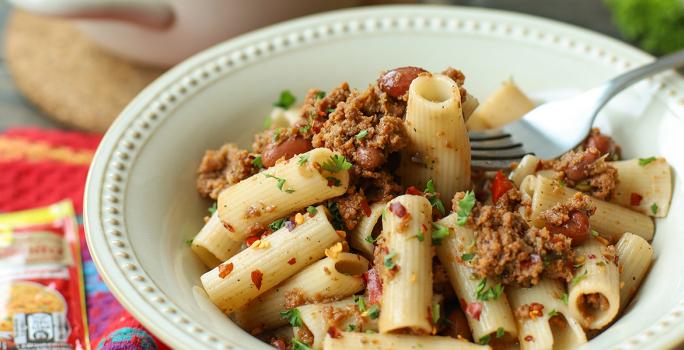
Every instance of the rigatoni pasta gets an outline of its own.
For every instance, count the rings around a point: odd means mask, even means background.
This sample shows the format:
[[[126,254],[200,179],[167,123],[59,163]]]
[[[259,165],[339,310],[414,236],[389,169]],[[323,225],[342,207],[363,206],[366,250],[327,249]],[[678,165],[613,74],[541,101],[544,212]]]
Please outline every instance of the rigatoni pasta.
[[[644,159],[635,159],[612,162],[608,163],[617,169],[619,180],[615,189],[611,202],[615,203],[654,217],[664,217],[668,214],[672,193],[672,185],[671,170],[669,165],[665,159],[661,157],[653,157]]]
[[[193,251],[207,267],[212,268],[216,267],[222,262],[227,260],[236,254],[241,250],[243,242],[232,239],[227,230],[220,221],[218,216],[218,212],[214,212],[198,234],[192,241],[191,246]]]
[[[324,340],[323,345],[323,350],[347,350],[351,349],[370,350],[412,350],[419,349],[442,350],[480,350],[491,349],[491,346],[479,345],[450,337],[432,336],[421,336],[367,333],[361,333],[343,332],[336,336],[327,335]]]
[[[467,124],[469,130],[482,130],[490,128],[499,128],[522,117],[525,114],[534,108],[534,104],[517,86],[511,79],[502,82],[504,83],[484,101],[474,112]]]
[[[620,310],[624,309],[629,303],[641,284],[649,269],[653,258],[653,248],[649,243],[639,236],[625,232],[616,245],[620,275]]]
[[[377,202],[370,206],[370,214],[361,218],[357,226],[351,233],[349,239],[350,245],[368,258],[372,258],[375,246],[372,242],[378,237],[373,237],[374,233],[374,230],[379,223],[380,218],[385,208],[386,202]]]

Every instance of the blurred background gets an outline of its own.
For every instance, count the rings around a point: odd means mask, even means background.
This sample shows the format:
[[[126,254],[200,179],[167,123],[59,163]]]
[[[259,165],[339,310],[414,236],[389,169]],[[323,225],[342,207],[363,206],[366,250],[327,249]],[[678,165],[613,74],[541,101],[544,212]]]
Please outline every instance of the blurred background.
[[[398,1],[332,1],[307,3],[326,3],[327,5],[301,6],[306,0],[287,1],[289,10],[259,18],[247,16],[236,28],[227,28],[193,47],[183,47],[181,52],[165,52],[162,48],[156,51],[165,58],[126,54],[135,51],[130,38],[144,35],[127,28],[117,28],[118,24],[100,25],[109,22],[105,17],[110,16],[146,30],[163,30],[166,19],[163,11],[149,11],[145,14],[133,16],[121,9],[112,15],[91,9],[53,9],[60,6],[50,6],[49,10],[37,6],[41,1],[12,0],[17,6],[0,1],[0,25],[2,29],[2,54],[0,58],[0,129],[20,125],[32,125],[103,132],[118,113],[137,92],[177,60],[197,50],[241,32],[291,17],[353,5],[393,3]],[[519,12],[553,19],[583,27],[629,42],[655,55],[663,54],[684,46],[684,0],[426,0],[419,3],[473,6]],[[124,43],[113,42],[111,38],[113,32],[130,34]],[[62,19],[66,16],[71,18],[84,16],[98,19],[84,22]],[[257,6],[264,6],[270,0],[254,1]],[[46,3],[61,3],[57,0]]]

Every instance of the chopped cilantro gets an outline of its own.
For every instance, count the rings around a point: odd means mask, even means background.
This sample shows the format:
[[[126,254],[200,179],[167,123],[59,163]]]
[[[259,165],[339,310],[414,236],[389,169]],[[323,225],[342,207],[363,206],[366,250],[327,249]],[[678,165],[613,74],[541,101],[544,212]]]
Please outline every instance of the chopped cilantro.
[[[341,171],[350,169],[352,166],[352,164],[346,160],[345,156],[334,154],[329,158],[331,159],[322,164],[322,168],[332,173],[336,173]]]
[[[345,228],[345,222],[340,213],[339,209],[337,205],[334,201],[330,201],[327,203],[327,207],[332,217],[332,223],[333,227],[337,230],[344,230]]]
[[[449,234],[449,230],[447,227],[434,223],[432,225],[433,229],[432,234],[432,245],[440,245],[442,240],[448,236]]]
[[[256,155],[252,162],[253,166],[258,167],[256,168],[260,169],[264,168],[262,160],[262,156],[260,155]]]
[[[459,207],[457,213],[457,224],[460,226],[464,226],[474,206],[475,202],[475,196],[473,191],[468,191],[463,199],[459,200],[458,205]]]
[[[566,305],[568,305],[568,295],[567,293],[563,293],[560,298],[562,302]]]
[[[194,238],[189,238],[191,239],[187,239],[184,241],[187,246],[191,246],[193,242]]]
[[[505,334],[505,329],[504,331],[503,327],[499,327],[496,332],[496,337],[499,338],[503,337]]]
[[[369,235],[365,237],[365,241],[369,243],[374,244],[377,240],[379,237],[379,236],[375,238],[372,237],[372,235]]]
[[[276,231],[280,229],[284,225],[285,219],[286,218],[282,218],[277,220],[276,220],[270,224],[269,223],[269,228],[274,231]]]
[[[638,163],[640,166],[644,166],[656,160],[656,157],[650,157],[646,158],[640,158],[638,159]]]
[[[417,238],[420,242],[424,241],[424,234],[419,230],[417,234],[413,236],[411,236]]]
[[[430,178],[426,184],[426,188],[424,192],[434,194],[436,191],[433,180],[431,179]]]
[[[326,92],[324,91],[318,91],[315,95],[316,98],[318,99],[322,99],[326,96]]]
[[[312,348],[308,345],[297,338],[293,338],[292,341],[292,349],[295,350],[312,350]]]
[[[476,295],[477,299],[482,301],[495,300],[499,298],[503,294],[504,286],[500,283],[495,285],[494,287],[486,288],[487,280],[486,278],[483,278],[478,285],[476,291]]]
[[[658,205],[655,203],[653,203],[650,207],[650,209],[653,215],[657,214],[658,210]]]
[[[591,232],[592,237],[598,237],[599,235],[599,234],[596,230],[592,229]]]
[[[308,206],[310,207],[306,207],[308,208],[306,209],[309,214],[312,215],[312,216],[317,214],[317,210],[316,207],[312,206]]]
[[[279,312],[281,313],[280,314],[281,319],[287,319],[291,326],[296,327],[300,327],[302,326],[302,322],[300,313],[298,309],[297,308],[293,308],[286,311]]]
[[[446,211],[443,203],[436,194],[436,190],[432,178],[427,183],[425,188],[424,193],[428,194],[428,199],[432,206],[439,211],[440,215],[445,215]]]
[[[437,324],[439,322],[440,318],[440,304],[438,303],[433,303],[431,310],[432,321],[433,325]]]
[[[586,278],[588,274],[588,270],[585,269],[584,273],[583,274],[579,274],[572,278],[571,282],[571,286],[574,286],[581,282],[582,280]]]
[[[357,306],[359,310],[359,311],[363,312],[366,311],[366,306],[364,297],[361,295],[353,295],[353,300]]]
[[[273,103],[274,106],[279,107],[286,109],[290,108],[295,102],[297,98],[293,95],[291,91],[287,90],[283,90],[280,94],[279,99]]]
[[[395,267],[395,263],[393,259],[396,255],[398,253],[394,252],[389,252],[391,253],[386,254],[384,258],[384,266],[388,269],[390,270],[394,268]]]
[[[349,324],[346,329],[346,331],[352,332],[356,330],[356,325],[354,324]]]
[[[367,130],[363,130],[361,131],[354,137],[358,140],[360,140],[364,138],[368,135],[368,131]]]
[[[469,261],[473,259],[475,255],[476,254],[470,253],[466,253],[461,255],[461,260],[465,261]]]
[[[552,310],[548,312],[548,316],[551,317],[557,316],[559,314],[557,310],[556,309],[552,309]]]
[[[277,183],[277,185],[276,183],[278,189],[287,193],[292,193],[296,191],[292,189],[285,189],[284,191],[283,187],[286,182],[286,179],[277,177],[270,174],[264,174],[267,178],[271,178],[276,179]]]
[[[379,308],[375,305],[372,305],[368,310],[368,315],[370,318],[371,319],[377,319],[379,316],[380,312]]]
[[[488,335],[482,336],[483,337],[479,338],[478,343],[482,345],[488,345],[491,339],[491,337],[488,333]]]
[[[216,212],[217,208],[217,202],[214,202],[212,206],[208,208],[208,210],[210,214],[211,215],[212,215]]]
[[[301,166],[308,162],[309,156],[308,154],[302,154],[304,155],[300,155],[297,162],[298,165]]]

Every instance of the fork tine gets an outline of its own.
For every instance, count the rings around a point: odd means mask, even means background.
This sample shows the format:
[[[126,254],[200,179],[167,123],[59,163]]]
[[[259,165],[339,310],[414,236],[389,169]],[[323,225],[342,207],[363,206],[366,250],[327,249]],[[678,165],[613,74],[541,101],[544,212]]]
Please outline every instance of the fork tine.
[[[499,130],[495,130],[491,131],[468,131],[470,142],[501,140],[500,139],[510,138],[510,134],[503,132]]]
[[[471,145],[471,151],[477,151],[500,150],[506,150],[518,148],[522,148],[523,145],[520,143],[496,143],[489,145],[486,143],[476,143]]]

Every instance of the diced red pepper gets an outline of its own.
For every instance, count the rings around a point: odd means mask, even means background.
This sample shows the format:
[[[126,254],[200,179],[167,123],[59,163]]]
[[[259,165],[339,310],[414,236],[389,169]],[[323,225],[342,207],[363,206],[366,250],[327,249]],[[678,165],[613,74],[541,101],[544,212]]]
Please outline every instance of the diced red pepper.
[[[514,187],[512,182],[506,177],[502,171],[498,171],[492,181],[492,187],[491,185],[493,203],[496,203],[501,196]]]
[[[255,241],[259,240],[259,237],[255,235],[254,236],[250,236],[246,238],[245,243],[246,241],[247,246],[251,246]]]
[[[641,202],[643,198],[644,197],[637,193],[632,192],[630,196],[630,203],[632,206],[636,206],[640,205]]]
[[[364,278],[366,282],[366,286],[368,293],[369,303],[373,304],[377,304],[381,302],[382,294],[382,281],[380,276],[378,272],[375,268],[373,268],[364,273]]]
[[[406,191],[406,194],[413,195],[423,195],[423,192],[419,190],[414,186],[409,186]]]

